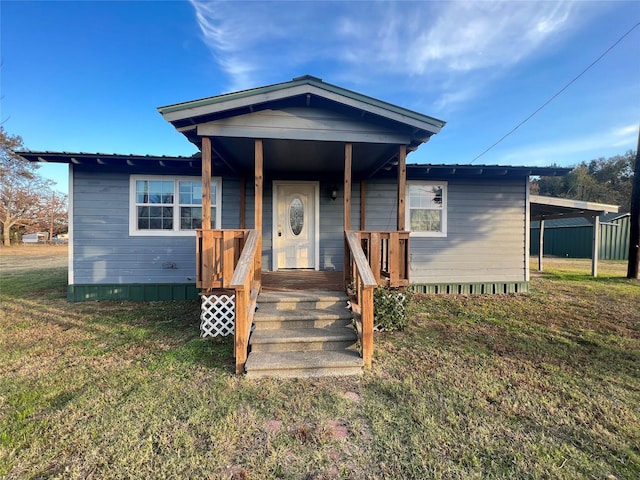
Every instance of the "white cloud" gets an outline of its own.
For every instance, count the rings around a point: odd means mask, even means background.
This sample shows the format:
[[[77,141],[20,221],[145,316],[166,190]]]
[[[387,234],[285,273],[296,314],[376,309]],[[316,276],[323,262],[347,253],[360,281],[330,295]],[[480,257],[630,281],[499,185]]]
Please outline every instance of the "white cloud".
[[[455,2],[235,2],[191,0],[203,37],[223,71],[230,77],[230,90],[259,86],[266,82],[287,80],[284,75],[309,73],[327,77],[331,80],[348,78],[355,83],[386,85],[392,83],[399,89],[428,91],[438,105],[443,108],[471,98],[471,94],[499,72],[548,47],[552,40],[565,34],[571,25],[574,3],[562,2],[471,1]],[[321,71],[309,71],[311,66]]]
[[[634,138],[638,135],[639,125],[637,124],[632,124],[620,127],[612,130],[612,134],[614,137],[618,137],[622,139],[627,140]]]

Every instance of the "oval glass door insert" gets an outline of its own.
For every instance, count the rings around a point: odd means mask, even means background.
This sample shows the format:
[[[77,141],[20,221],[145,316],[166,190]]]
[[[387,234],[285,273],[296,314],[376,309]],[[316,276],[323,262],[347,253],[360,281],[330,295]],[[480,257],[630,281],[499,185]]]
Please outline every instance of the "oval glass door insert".
[[[291,202],[289,210],[289,221],[292,232],[295,236],[299,236],[302,231],[304,223],[304,207],[302,202],[300,198],[296,196]]]

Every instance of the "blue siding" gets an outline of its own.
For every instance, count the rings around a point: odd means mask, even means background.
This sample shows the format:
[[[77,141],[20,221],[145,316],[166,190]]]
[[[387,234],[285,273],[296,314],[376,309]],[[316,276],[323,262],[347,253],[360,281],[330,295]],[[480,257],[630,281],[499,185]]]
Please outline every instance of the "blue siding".
[[[74,252],[73,267],[75,284],[165,283],[195,283],[195,236],[129,236],[129,190],[130,174],[125,172],[105,172],[93,173],[74,166],[73,214],[74,229],[73,238]],[[222,228],[239,228],[239,179],[224,179],[222,188],[223,197]]]
[[[74,283],[78,285],[87,284],[190,283],[195,279],[195,236],[129,236],[129,196],[130,172],[92,172],[76,167],[74,171],[74,233],[73,237],[74,251]],[[343,236],[342,191],[336,201],[329,198],[329,190],[335,182],[324,182],[320,183],[320,269],[343,270]],[[236,177],[224,177],[222,184],[222,228],[240,228],[240,179]],[[267,181],[264,186],[263,197],[263,265],[266,271],[271,268],[272,220],[272,181]],[[254,194],[253,183],[248,181],[246,185],[246,228],[254,228]],[[359,228],[359,186],[354,184],[352,196],[352,223],[355,229]]]
[[[521,179],[487,180],[483,179],[473,180],[452,178],[448,180],[448,231],[446,237],[411,237],[410,262],[410,279],[412,283],[430,283],[520,282],[526,279],[525,237],[526,227],[525,182]],[[397,197],[395,181],[390,180],[367,183],[367,195],[366,230],[391,230],[396,228]]]
[[[342,271],[344,263],[344,223],[343,212],[344,190],[338,187],[338,197],[334,200],[330,198],[330,190],[337,182],[320,182],[320,189],[320,259],[320,269]],[[360,223],[360,192],[359,183],[352,184],[351,203],[351,228],[359,231]]]
[[[518,282],[526,279],[525,246],[525,180],[476,180],[454,179],[448,181],[448,234],[446,238],[411,238],[411,283],[470,282]],[[75,166],[73,199],[74,205],[73,264],[75,284],[159,284],[166,283],[187,284],[195,280],[195,238],[191,236],[155,237],[129,236],[129,172],[91,172]],[[333,185],[342,183],[324,179],[320,184],[319,204],[320,218],[320,269],[343,270],[343,192],[340,187],[337,200],[330,199],[329,192]],[[394,230],[397,223],[397,186],[393,179],[367,181],[366,230]],[[224,177],[222,187],[222,228],[239,228],[240,178]],[[263,268],[271,269],[272,217],[272,178],[264,183],[263,214]],[[358,181],[352,186],[352,229],[360,229],[360,192]],[[246,228],[254,227],[253,181],[246,181]]]

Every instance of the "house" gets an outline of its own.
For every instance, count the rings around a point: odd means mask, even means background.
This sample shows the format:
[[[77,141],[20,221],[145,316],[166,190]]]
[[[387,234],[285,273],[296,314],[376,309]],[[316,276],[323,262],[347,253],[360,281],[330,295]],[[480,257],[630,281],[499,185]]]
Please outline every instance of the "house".
[[[361,316],[364,365],[371,364],[372,290],[380,282],[394,287],[409,286],[420,292],[473,293],[527,292],[529,277],[529,175],[565,175],[569,169],[478,165],[407,164],[406,157],[443,128],[446,122],[345,89],[311,76],[304,76],[282,83],[158,108],[159,113],[201,151],[193,157],[169,157],[51,152],[21,152],[26,160],[69,163],[70,222],[69,300],[118,299],[153,300],[192,298],[203,292],[215,309],[214,318],[228,311],[236,339],[236,359],[239,373],[244,369],[249,334],[265,272],[280,273],[288,278],[299,272],[337,275],[349,287],[356,312]]]
[[[49,234],[46,232],[36,232],[34,233],[24,234],[22,237],[22,243],[44,243],[48,241]]]
[[[593,224],[583,217],[548,219],[544,228],[544,255],[573,258],[592,258]],[[599,251],[597,256],[603,260],[627,260],[629,252],[630,226],[630,213],[609,213],[600,215]],[[539,247],[540,221],[532,221],[531,226],[531,255],[539,255]]]

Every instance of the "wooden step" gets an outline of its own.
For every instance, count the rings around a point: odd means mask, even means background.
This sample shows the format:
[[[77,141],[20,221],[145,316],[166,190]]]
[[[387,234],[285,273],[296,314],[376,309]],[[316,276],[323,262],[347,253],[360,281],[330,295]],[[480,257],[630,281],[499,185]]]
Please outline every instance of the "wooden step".
[[[354,375],[361,375],[363,371],[363,360],[356,350],[343,350],[341,351],[306,351],[284,352],[252,352],[246,363],[246,374],[247,378],[280,377],[286,378],[299,377],[337,376]]]
[[[357,339],[356,333],[352,327],[326,327],[321,328],[279,329],[256,329],[251,337],[251,352],[279,352],[302,351],[334,351],[347,349],[353,346]]]

